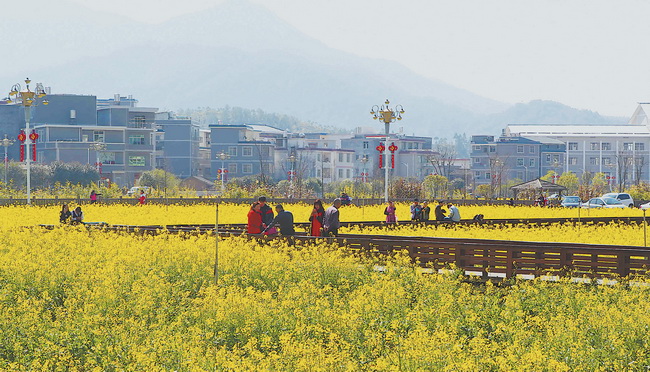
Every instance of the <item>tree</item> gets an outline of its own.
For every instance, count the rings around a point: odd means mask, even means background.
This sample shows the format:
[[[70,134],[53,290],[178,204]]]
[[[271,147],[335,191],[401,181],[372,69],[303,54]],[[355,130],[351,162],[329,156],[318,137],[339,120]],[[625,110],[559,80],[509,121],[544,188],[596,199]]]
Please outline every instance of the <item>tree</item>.
[[[160,169],[154,169],[154,170],[143,172],[138,182],[139,186],[148,186],[154,189],[159,193],[166,191],[175,191],[179,188],[180,180],[173,174],[164,170]]]
[[[567,188],[567,194],[577,194],[579,182],[576,174],[572,172],[564,172],[560,177],[557,183]]]
[[[424,190],[427,197],[433,199],[446,196],[448,189],[449,185],[449,181],[445,176],[439,175],[430,175],[426,177],[422,183],[422,186]]]
[[[427,158],[431,164],[436,174],[448,177],[451,175],[454,161],[457,157],[456,145],[454,144],[447,143],[446,139],[441,139],[433,147],[434,153]]]
[[[88,164],[83,164],[76,162],[66,163],[60,162],[56,162],[51,164],[52,174],[52,179],[50,184],[58,183],[63,184],[69,183],[74,184],[88,185],[95,183],[99,180],[99,174],[96,168]]]

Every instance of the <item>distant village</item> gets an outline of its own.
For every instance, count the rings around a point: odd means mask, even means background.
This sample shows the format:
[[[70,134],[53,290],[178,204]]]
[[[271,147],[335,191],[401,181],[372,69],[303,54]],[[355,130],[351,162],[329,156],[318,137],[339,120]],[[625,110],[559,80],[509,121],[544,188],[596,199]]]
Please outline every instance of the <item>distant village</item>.
[[[388,165],[392,177],[421,180],[430,175],[441,175],[450,180],[460,178],[468,191],[480,185],[502,185],[509,182],[525,182],[550,174],[553,182],[564,172],[572,172],[579,176],[585,173],[602,173],[612,185],[623,186],[650,180],[650,129],[646,113],[650,104],[640,103],[627,125],[542,125],[506,124],[500,136],[472,134],[470,158],[460,158],[451,146],[435,146],[432,137],[404,135],[395,124],[387,141],[381,125],[374,127],[357,127],[351,134],[319,133],[295,133],[260,123],[241,125],[214,123],[203,129],[195,120],[151,107],[139,107],[137,98],[117,94],[110,99],[101,99],[91,95],[47,94],[49,104],[40,106],[32,111],[31,126],[37,135],[34,163],[75,162],[96,166],[103,181],[125,187],[136,185],[141,173],[155,169],[162,169],[182,179],[192,179],[197,188],[209,188],[217,181],[249,176],[261,176],[270,181],[316,178],[324,184],[345,180],[364,182],[383,178],[383,166]],[[0,100],[0,136],[16,139],[25,124],[25,113],[22,106]],[[20,140],[7,147],[7,161],[20,161]]]

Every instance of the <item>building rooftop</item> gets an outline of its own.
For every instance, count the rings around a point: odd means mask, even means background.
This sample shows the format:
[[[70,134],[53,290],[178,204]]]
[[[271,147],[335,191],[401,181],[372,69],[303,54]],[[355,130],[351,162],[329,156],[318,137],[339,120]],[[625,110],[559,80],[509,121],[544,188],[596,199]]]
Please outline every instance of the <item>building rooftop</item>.
[[[646,136],[650,136],[650,129],[643,125],[560,125],[562,124],[540,125],[514,124],[516,125],[508,125],[505,132],[509,136],[543,136],[547,135],[580,136],[588,135],[595,136],[630,136],[628,135],[638,136],[642,135]]]

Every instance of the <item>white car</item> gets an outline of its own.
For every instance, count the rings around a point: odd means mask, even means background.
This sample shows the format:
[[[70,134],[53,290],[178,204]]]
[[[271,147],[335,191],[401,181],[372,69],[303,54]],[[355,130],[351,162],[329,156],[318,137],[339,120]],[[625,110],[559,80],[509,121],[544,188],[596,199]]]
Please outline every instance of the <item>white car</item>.
[[[650,209],[650,202],[644,204],[642,204],[638,207],[643,210],[647,210]]]
[[[612,209],[616,208],[623,209],[628,207],[621,202],[621,201],[613,198],[607,197],[599,197],[590,199],[587,203],[582,203],[581,208],[605,208]]]
[[[633,207],[634,205],[634,201],[632,197],[629,194],[625,193],[608,193],[603,195],[602,194],[602,198],[613,198],[619,200],[623,204],[628,207]]]

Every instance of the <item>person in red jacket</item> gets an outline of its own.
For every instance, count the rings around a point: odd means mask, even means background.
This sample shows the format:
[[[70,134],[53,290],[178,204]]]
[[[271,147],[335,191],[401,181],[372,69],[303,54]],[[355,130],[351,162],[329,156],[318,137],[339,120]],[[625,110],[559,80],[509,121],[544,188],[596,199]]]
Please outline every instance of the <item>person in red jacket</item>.
[[[311,222],[310,231],[310,235],[318,237],[322,236],[322,227],[325,210],[323,206],[322,201],[319,199],[314,202],[314,207],[311,215],[308,220]]]
[[[250,234],[258,234],[262,233],[263,228],[262,219],[262,215],[260,212],[261,204],[258,202],[256,202],[251,205],[251,208],[247,216],[248,217],[247,232]]]
[[[144,191],[145,190],[140,190],[140,197],[139,195],[138,201],[140,205],[144,205],[146,202],[146,195]]]

